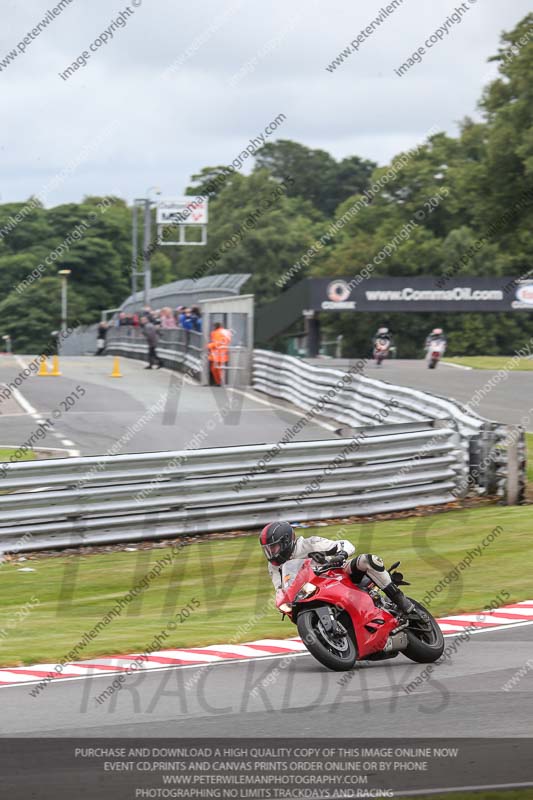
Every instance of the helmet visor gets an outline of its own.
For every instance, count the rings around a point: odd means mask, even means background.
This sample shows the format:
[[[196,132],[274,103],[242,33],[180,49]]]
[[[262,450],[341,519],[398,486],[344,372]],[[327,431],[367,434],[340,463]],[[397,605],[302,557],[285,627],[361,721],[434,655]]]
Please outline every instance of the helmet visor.
[[[266,558],[270,561],[276,558],[280,554],[281,550],[281,543],[276,543],[269,545],[261,545]]]

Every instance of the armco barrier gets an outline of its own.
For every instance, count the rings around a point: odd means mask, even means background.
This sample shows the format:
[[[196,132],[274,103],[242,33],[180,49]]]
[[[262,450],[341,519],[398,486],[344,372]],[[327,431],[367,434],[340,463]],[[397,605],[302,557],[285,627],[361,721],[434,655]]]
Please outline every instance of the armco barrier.
[[[0,472],[0,551],[11,552],[127,541],[257,527],[276,519],[307,521],[398,510],[450,502],[463,494],[468,471],[464,453],[454,422],[441,420],[355,429],[352,438],[190,450],[174,452],[62,459],[5,465]]]
[[[469,488],[505,497],[508,503],[517,503],[523,499],[525,484],[525,434],[522,428],[489,421],[473,413],[457,402],[415,389],[365,377],[361,373],[363,361],[346,372],[338,369],[311,365],[297,358],[269,351],[254,350],[253,385],[256,390],[288,401],[306,410],[325,415],[349,429],[362,425],[413,422],[418,420],[451,418],[456,422],[464,451],[468,456],[470,469]]]

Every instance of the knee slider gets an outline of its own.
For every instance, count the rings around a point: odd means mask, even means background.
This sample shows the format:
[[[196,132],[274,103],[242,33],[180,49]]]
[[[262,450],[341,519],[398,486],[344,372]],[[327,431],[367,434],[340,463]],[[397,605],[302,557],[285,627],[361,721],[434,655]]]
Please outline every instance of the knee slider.
[[[385,569],[383,560],[380,556],[370,554],[366,554],[365,557],[368,562],[369,566],[373,569],[379,572],[383,572]]]

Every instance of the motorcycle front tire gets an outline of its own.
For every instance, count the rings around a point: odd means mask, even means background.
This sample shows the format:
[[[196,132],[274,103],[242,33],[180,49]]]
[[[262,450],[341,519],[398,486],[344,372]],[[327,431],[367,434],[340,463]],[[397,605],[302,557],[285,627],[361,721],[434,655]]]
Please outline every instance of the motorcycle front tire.
[[[353,667],[357,659],[357,650],[352,635],[351,622],[347,620],[341,620],[349,632],[345,638],[347,649],[343,654],[333,652],[321,638],[320,632],[317,628],[318,617],[312,608],[299,613],[297,619],[297,628],[304,644],[317,661],[333,671],[347,671]]]

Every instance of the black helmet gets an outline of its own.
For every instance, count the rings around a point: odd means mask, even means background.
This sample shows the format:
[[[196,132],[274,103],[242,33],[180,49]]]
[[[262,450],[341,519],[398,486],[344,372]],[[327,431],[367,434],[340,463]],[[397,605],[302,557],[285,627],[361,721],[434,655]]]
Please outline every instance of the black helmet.
[[[279,566],[287,561],[291,558],[296,542],[296,538],[292,526],[286,522],[272,522],[264,527],[260,536],[260,543],[266,558],[269,562],[275,566]]]

